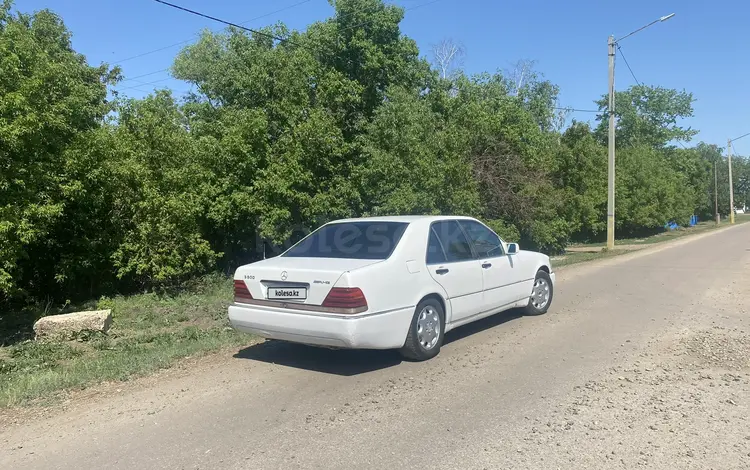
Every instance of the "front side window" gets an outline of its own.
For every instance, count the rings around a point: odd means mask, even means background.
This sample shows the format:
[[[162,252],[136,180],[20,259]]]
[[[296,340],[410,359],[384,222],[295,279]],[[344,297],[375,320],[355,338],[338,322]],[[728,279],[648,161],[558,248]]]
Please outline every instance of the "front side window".
[[[329,224],[320,228],[288,250],[281,256],[288,257],[361,259],[380,260],[387,259],[395,249],[408,225],[407,223],[393,222],[364,222],[346,222]]]
[[[447,262],[451,262],[464,261],[474,259],[474,255],[469,241],[466,237],[456,221],[441,221],[433,224],[432,229],[441,243],[444,249]]]
[[[467,220],[461,220],[460,223],[469,237],[478,256],[482,258],[498,257],[504,255],[504,250],[503,245],[499,237],[493,232],[483,225],[475,221]]]

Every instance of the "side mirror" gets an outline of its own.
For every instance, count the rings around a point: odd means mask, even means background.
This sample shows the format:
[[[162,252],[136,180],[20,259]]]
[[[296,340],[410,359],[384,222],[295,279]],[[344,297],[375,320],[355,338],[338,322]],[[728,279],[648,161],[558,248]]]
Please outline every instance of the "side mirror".
[[[509,243],[507,247],[507,251],[509,255],[513,255],[517,254],[520,250],[519,244],[515,243]]]

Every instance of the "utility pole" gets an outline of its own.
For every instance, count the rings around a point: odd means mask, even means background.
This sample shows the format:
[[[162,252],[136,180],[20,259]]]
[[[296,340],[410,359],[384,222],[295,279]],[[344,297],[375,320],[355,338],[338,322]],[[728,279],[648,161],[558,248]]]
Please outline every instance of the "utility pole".
[[[719,225],[720,223],[720,217],[718,209],[718,184],[717,167],[717,163],[715,160],[714,165],[715,188],[714,195],[715,193],[715,214],[716,224]]]
[[[609,126],[608,133],[608,193],[607,216],[607,249],[614,249],[615,241],[615,82],[615,56],[616,52],[615,48],[619,42],[657,23],[666,21],[676,15],[672,13],[661,17],[642,27],[616,40],[611,34],[608,39],[609,84],[608,121]]]
[[[610,250],[614,249],[615,241],[615,137],[615,86],[614,82],[615,78],[615,40],[614,36],[609,36],[608,44],[609,77],[608,126],[608,194],[607,217],[607,249]]]
[[[727,153],[728,151],[728,162],[729,176],[728,174],[729,182],[729,189],[730,203],[729,214],[730,224],[735,224],[734,209],[734,199],[733,188],[732,165],[732,154],[731,150],[732,142],[730,138],[728,141]]]

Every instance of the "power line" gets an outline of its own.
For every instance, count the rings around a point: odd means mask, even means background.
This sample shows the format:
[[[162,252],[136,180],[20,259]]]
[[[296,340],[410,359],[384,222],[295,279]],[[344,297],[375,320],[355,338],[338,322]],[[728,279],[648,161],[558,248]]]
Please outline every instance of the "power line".
[[[148,73],[122,80],[120,83],[136,80],[136,79],[148,76],[155,75],[155,74],[164,72],[169,71],[169,68],[164,68],[166,69],[163,69]]]
[[[428,2],[417,5],[414,6],[409,8],[405,8],[404,11],[412,11],[416,9],[430,5],[438,2],[443,0],[433,0]]]
[[[148,91],[135,87],[131,87],[121,90],[113,90],[113,91],[118,93],[125,90],[129,90],[131,89],[135,91],[139,91],[139,92],[147,94],[151,93],[152,92]]]
[[[153,0],[159,3],[199,16],[247,31],[256,34],[280,41],[288,43],[312,50],[313,49],[295,42],[287,38],[283,38],[264,32],[242,26],[239,24],[235,23],[215,17],[168,2],[164,0]],[[404,8],[404,11],[409,11],[424,7],[438,2],[443,0],[433,0],[408,8]],[[339,33],[351,29],[358,28],[371,22],[371,20],[365,22],[338,30]],[[364,11],[366,9],[361,9],[348,14],[350,16],[358,12]],[[376,9],[380,7],[375,7]]]
[[[130,89],[138,89],[138,87],[143,86],[150,85],[166,81],[172,79],[172,77],[169,77],[165,78],[149,82],[140,82],[138,85],[126,87],[127,88],[121,88],[116,91],[122,91]]]
[[[148,51],[120,60],[113,62],[114,65],[119,65],[125,62],[178,46],[191,42],[196,37],[200,34],[195,34],[188,39],[155,49]],[[262,15],[249,19],[238,24],[242,25],[286,11],[311,1],[312,0],[304,0]],[[378,7],[371,7],[361,8],[351,12],[347,15],[343,15],[342,18],[346,18],[352,16],[357,13],[365,11],[375,11]],[[426,5],[418,5],[408,9],[415,9]]]
[[[621,46],[617,43],[617,48],[627,67],[635,81],[638,85],[642,85],[636,77],[634,73],[622,51]]]
[[[747,133],[742,135],[736,138],[732,139],[730,139],[730,142],[734,142],[735,141],[743,138],[749,135],[750,135],[750,132]]]
[[[119,65],[119,64],[145,56],[191,42],[199,34],[195,34],[188,39],[166,46],[142,53],[114,62]],[[311,1],[312,0],[304,0],[276,10],[250,19],[239,24],[245,24],[268,17],[273,15],[296,7]]]
[[[561,110],[575,112],[598,113],[602,113],[603,111],[598,110],[580,109],[565,107],[554,107],[553,109],[557,110]]]
[[[193,10],[162,0],[153,0],[170,7],[177,9],[205,18],[255,34],[282,42],[286,42],[301,47],[306,47],[293,41],[288,38],[284,38],[279,36],[250,28],[244,26]]]
[[[315,52],[319,52],[313,48],[295,42],[288,38],[284,38],[268,33],[243,26],[239,24],[228,21],[202,13],[162,0],[153,0],[159,3],[177,9],[205,18],[230,26],[262,36],[301,47]],[[159,70],[123,80],[119,83],[122,83],[163,72],[168,71],[169,68]],[[414,10],[423,7],[436,3],[443,0],[433,0],[404,9],[404,11]],[[350,29],[358,28],[370,22],[372,20],[338,30],[339,33]],[[344,15],[345,18],[355,13],[367,10],[372,10],[372,8],[364,8],[349,13],[349,15]],[[158,50],[163,50],[163,47]],[[351,60],[346,60],[351,63]],[[140,55],[146,55],[146,53]]]

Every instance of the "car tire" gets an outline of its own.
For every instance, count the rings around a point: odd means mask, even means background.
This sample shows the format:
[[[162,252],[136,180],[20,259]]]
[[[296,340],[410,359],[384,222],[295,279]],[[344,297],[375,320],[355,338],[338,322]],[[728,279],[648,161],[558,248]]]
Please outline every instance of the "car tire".
[[[541,315],[547,312],[553,300],[553,285],[550,277],[548,273],[542,270],[539,270],[535,277],[532,291],[529,297],[529,301],[524,310],[525,315]]]
[[[424,361],[437,356],[443,343],[445,331],[445,312],[440,302],[434,298],[429,298],[420,302],[417,306],[407,334],[406,340],[400,351],[402,357],[414,361]]]

